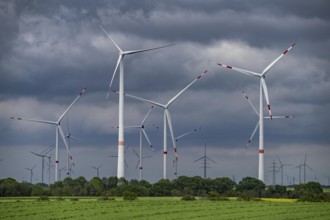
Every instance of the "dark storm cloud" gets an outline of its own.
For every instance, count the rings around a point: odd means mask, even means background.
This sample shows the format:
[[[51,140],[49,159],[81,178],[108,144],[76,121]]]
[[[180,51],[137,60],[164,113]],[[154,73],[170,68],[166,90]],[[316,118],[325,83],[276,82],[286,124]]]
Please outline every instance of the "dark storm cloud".
[[[1,25],[0,42],[0,106],[1,156],[10,153],[8,146],[18,149],[28,146],[46,146],[55,140],[55,130],[51,128],[7,119],[12,115],[55,120],[66,108],[85,86],[89,89],[70,112],[70,129],[82,141],[76,151],[86,152],[78,157],[86,159],[88,152],[94,152],[97,162],[100,157],[97,152],[115,150],[117,139],[117,131],[111,127],[118,125],[118,94],[112,93],[109,100],[105,99],[108,87],[118,56],[115,46],[96,25],[100,23],[124,50],[140,49],[175,43],[173,47],[125,57],[125,78],[126,92],[152,100],[165,103],[206,69],[210,70],[180,97],[170,108],[175,136],[197,127],[203,127],[177,145],[187,168],[206,141],[210,150],[223,159],[235,157],[248,161],[251,155],[255,156],[258,143],[258,133],[254,138],[251,148],[254,154],[244,155],[245,145],[255,126],[258,118],[241,94],[244,89],[257,107],[259,99],[259,79],[216,66],[217,62],[259,72],[293,43],[298,43],[267,75],[266,79],[274,115],[290,114],[296,115],[296,119],[265,121],[265,143],[271,147],[269,155],[284,153],[283,147],[288,144],[301,153],[313,145],[320,153],[329,143],[328,111],[330,100],[325,94],[330,93],[329,54],[330,19],[328,1],[211,1],[106,1],[1,1],[0,6]],[[125,98],[125,123],[134,125],[140,122],[150,107],[146,104]],[[155,109],[146,123],[146,128],[159,154],[162,150],[162,134],[151,125],[163,126],[163,110]],[[125,133],[125,143],[137,148],[138,133],[127,129]],[[118,89],[118,72],[112,88]]]

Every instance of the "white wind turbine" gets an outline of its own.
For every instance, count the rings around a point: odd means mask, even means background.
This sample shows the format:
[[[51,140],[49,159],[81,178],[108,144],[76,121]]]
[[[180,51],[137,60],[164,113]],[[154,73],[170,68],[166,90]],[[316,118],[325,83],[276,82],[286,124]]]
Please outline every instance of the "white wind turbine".
[[[100,29],[104,32],[113,43],[116,47],[119,53],[119,55],[117,63],[111,80],[109,86],[109,91],[107,95],[107,97],[109,97],[110,89],[117,71],[119,65],[120,66],[119,87],[119,126],[118,135],[118,158],[117,177],[120,178],[125,177],[124,162],[124,145],[125,147],[124,140],[124,57],[127,55],[149,51],[158,49],[171,46],[174,45],[174,44],[157,47],[153,48],[137,50],[125,51],[122,50],[118,45],[103,28],[99,25]]]
[[[97,167],[93,166],[91,167],[97,171],[97,177],[99,177],[99,169],[104,165],[102,164]]]
[[[243,95],[246,99],[254,111],[257,115],[258,116],[260,116],[259,112],[257,110],[253,104],[252,103],[248,96],[246,95],[244,91],[243,90]],[[255,128],[252,133],[251,137],[250,137],[246,146],[247,147],[249,146],[256,132],[259,127],[260,123],[260,121],[259,120]],[[289,115],[285,115],[283,116],[272,116],[272,119],[281,119],[295,118],[295,116]],[[269,116],[265,116],[263,119],[265,120],[270,119],[271,119]]]
[[[157,102],[130,95],[126,93],[123,95],[133,98],[150,104],[164,109],[164,124],[163,133],[164,131],[163,138],[163,143],[164,147],[163,158],[164,158],[163,165],[163,178],[167,180],[167,125],[169,128],[170,134],[171,136],[174,149],[174,153],[177,158],[177,156],[176,141],[175,141],[171,119],[169,111],[169,108],[177,98],[206,73],[208,73],[206,69],[204,72],[197,77],[189,84],[172,98],[165,104],[161,104]],[[113,91],[116,92],[118,91]]]
[[[67,150],[67,152],[71,160],[72,160],[72,158],[69,147],[68,146],[63,130],[60,124],[62,119],[64,118],[67,113],[76,102],[83,94],[86,90],[86,88],[84,88],[76,98],[64,112],[58,119],[57,121],[38,120],[36,119],[29,119],[18,117],[20,118],[11,117],[11,119],[24,120],[28,121],[41,123],[55,125],[56,131],[56,139],[55,158],[56,156],[55,163],[55,181],[59,180],[58,179],[58,175],[59,167],[58,169],[59,163],[59,156],[58,158],[59,151],[58,147],[59,139],[59,132]]]
[[[142,148],[143,142],[143,135],[149,144],[152,149],[153,147],[147,134],[144,128],[145,128],[145,126],[144,124],[148,117],[154,106],[151,106],[148,112],[142,121],[140,125],[136,126],[127,126],[127,128],[136,128],[140,130],[140,139],[139,154],[136,153],[134,149],[133,150],[135,153],[139,158],[139,168],[140,172],[139,177],[141,182],[142,178],[143,162],[143,158],[145,158],[143,155],[143,146]]]
[[[30,184],[32,184],[33,173],[33,169],[37,166],[35,165],[31,168],[25,168],[25,169],[30,171]]]
[[[200,126],[199,128],[195,128],[192,130],[176,137],[175,140],[177,142],[182,138],[192,133],[196,132],[202,128]],[[173,159],[173,164],[174,170],[175,170],[174,174],[177,178],[178,172],[177,168],[178,162],[178,157],[175,157],[174,161]]]
[[[263,96],[264,94],[265,98],[266,101],[270,119],[272,119],[271,109],[270,106],[268,92],[265,80],[266,73],[285,55],[295,46],[295,42],[277,58],[272,62],[260,73],[255,72],[234,67],[218,63],[219,66],[234,70],[236,71],[247,75],[256,77],[260,78],[260,86],[259,109],[259,121],[260,125],[259,134],[259,160],[258,179],[262,181],[264,181],[264,135],[263,130],[264,132],[263,120],[264,116],[263,115]]]

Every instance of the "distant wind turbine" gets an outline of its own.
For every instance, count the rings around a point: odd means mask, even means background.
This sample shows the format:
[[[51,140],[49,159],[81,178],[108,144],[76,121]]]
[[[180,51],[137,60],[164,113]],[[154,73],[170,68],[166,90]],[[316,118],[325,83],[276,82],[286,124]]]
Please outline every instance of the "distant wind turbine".
[[[99,169],[104,165],[102,164],[96,167],[94,166],[91,167],[97,171],[97,177],[99,177]]]
[[[234,67],[218,63],[219,66],[227,68],[247,75],[256,77],[260,79],[260,83],[259,112],[259,124],[260,122],[259,128],[260,126],[259,133],[259,162],[258,175],[258,179],[264,182],[264,131],[263,118],[264,120],[263,111],[263,94],[264,96],[266,101],[270,119],[272,119],[272,115],[271,110],[268,93],[268,90],[266,84],[265,77],[267,72],[285,55],[295,46],[295,42],[277,58],[272,62],[260,73],[255,72]]]
[[[61,125],[60,126],[62,120],[71,108],[84,93],[86,90],[86,88],[84,88],[76,98],[64,112],[58,119],[57,121],[38,120],[36,119],[29,119],[18,117],[20,118],[11,117],[11,119],[24,120],[34,122],[47,124],[54,125],[56,129],[56,153],[55,158],[56,156],[55,165],[55,181],[59,180],[58,179],[58,172],[59,156],[58,158],[59,151],[58,147],[59,139],[59,132],[61,136],[71,160],[72,160],[72,157],[62,128]]]
[[[33,169],[37,166],[35,165],[31,168],[25,168],[25,169],[30,171],[30,184],[32,184],[33,173]]]
[[[144,52],[154,50],[171,46],[175,45],[174,44],[157,47],[146,49],[139,50],[123,51],[104,29],[103,27],[99,25],[99,27],[107,36],[110,39],[117,49],[119,53],[119,55],[117,63],[112,77],[109,86],[109,91],[107,97],[109,97],[109,92],[110,94],[112,84],[118,68],[119,65],[120,67],[119,84],[119,117],[118,144],[118,158],[117,177],[120,178],[125,177],[125,171],[124,173],[125,168],[124,163],[125,159],[124,158],[124,145],[125,147],[124,140],[124,56]]]
[[[284,170],[283,172],[284,166],[293,166],[290,164],[286,164],[282,163],[282,162],[278,156],[277,155],[278,162],[279,160],[280,165],[277,171],[277,172],[281,171],[281,184],[283,187],[283,174]]]

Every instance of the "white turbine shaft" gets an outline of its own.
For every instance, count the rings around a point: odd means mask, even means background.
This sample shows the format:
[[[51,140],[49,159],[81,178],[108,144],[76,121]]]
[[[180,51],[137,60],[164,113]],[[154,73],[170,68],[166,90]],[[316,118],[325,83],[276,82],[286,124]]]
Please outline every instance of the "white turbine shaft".
[[[259,127],[260,125],[259,132],[259,152],[258,150],[259,156],[259,160],[258,175],[258,179],[264,182],[264,129],[263,110],[263,95],[262,84],[260,81],[260,95],[259,118]]]
[[[164,125],[163,130],[163,179],[167,179],[167,117],[165,109],[164,112],[164,116],[163,127]]]
[[[139,151],[140,149],[139,161],[140,165],[139,166],[139,175],[140,181],[142,180],[142,176],[143,162],[143,149],[142,145],[143,143],[142,138],[142,134],[143,128],[141,128],[140,131],[140,147]]]

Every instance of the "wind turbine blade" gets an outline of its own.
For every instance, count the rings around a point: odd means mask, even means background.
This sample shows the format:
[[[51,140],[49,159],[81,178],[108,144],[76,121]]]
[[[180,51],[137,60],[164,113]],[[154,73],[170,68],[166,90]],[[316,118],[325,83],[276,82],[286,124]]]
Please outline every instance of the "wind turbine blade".
[[[57,125],[59,131],[61,136],[66,148],[68,155],[72,161],[72,158],[71,153],[65,138],[64,133],[60,125]]]
[[[253,131],[252,135],[251,135],[250,139],[249,139],[247,144],[246,147],[249,147],[250,144],[259,126],[259,122],[260,124],[259,120],[254,130]]]
[[[256,76],[260,77],[261,75],[258,73],[251,71],[238,68],[231,66],[226,65],[218,63],[219,66],[226,68],[231,69],[244,74],[251,76]]]
[[[243,92],[242,91],[243,95],[246,99],[256,114],[259,116],[259,113],[255,107],[252,103],[248,96],[246,95],[244,91]]]
[[[113,43],[116,47],[121,54],[123,52],[119,46],[117,44],[110,36],[103,28],[101,25],[98,25],[100,28],[108,37]]]
[[[138,158],[139,158],[139,155],[135,150],[134,148],[133,151]]]
[[[154,106],[152,105],[149,110],[145,117],[141,123],[141,126],[143,126],[150,113],[153,109]]]
[[[18,120],[22,120],[34,122],[49,124],[56,124],[56,122],[43,120],[34,119],[30,119],[18,117],[11,117],[11,119],[16,120],[14,119]]]
[[[284,119],[291,118],[295,118],[295,116],[287,115],[283,115],[285,116],[272,116],[272,119]],[[264,119],[270,119],[270,117],[269,116],[265,116]]]
[[[177,158],[177,151],[176,142],[174,137],[172,124],[170,114],[168,110],[169,109],[165,109],[166,116],[168,124],[168,125],[170,132],[171,136],[174,149],[174,153]]]
[[[277,158],[281,165],[282,167],[283,164],[278,156],[277,157]]]
[[[104,165],[102,163],[98,168],[100,168]]]
[[[57,122],[58,123],[59,123],[71,108],[77,101],[84,93],[85,92],[87,88],[84,88],[76,98],[64,112],[59,118]]]
[[[81,142],[82,141],[78,139],[72,135],[69,136],[69,137],[74,140],[77,141]]]
[[[38,165],[34,165],[31,169],[32,170]]]
[[[199,130],[200,129],[202,128],[197,128],[199,129],[196,128],[194,129],[179,136],[175,139],[177,141],[182,138],[190,134]]]
[[[206,74],[208,70],[206,70],[196,78],[182,90],[170,100],[167,104],[167,106],[170,106],[180,95],[184,92],[192,85],[198,80],[205,74]]]
[[[142,129],[142,133],[143,133],[145,138],[149,144],[152,149],[153,147],[147,134],[143,128]]]
[[[295,43],[294,43],[277,58],[272,62],[262,71],[261,76],[264,76],[277,62],[292,49],[295,45]]]
[[[110,93],[112,84],[116,74],[118,67],[120,63],[123,58],[123,56],[121,55],[119,55],[117,63],[113,74],[111,80],[109,84],[109,89],[107,95],[107,100],[109,97]]]
[[[127,53],[127,55],[132,54],[143,52],[154,50],[163,48],[173,46],[176,44],[168,44],[170,45],[166,45],[158,47],[151,48],[138,50],[127,51],[123,52],[126,56]]]
[[[161,108],[165,108],[165,106],[159,103],[149,100],[145,99],[132,95],[125,93],[124,95],[132,98],[138,100],[154,105]],[[114,90],[113,91],[113,92],[117,92],[118,94],[118,91]]]
[[[264,93],[265,98],[267,105],[267,106],[269,113],[270,118],[272,121],[272,116],[271,109],[269,101],[269,98],[267,86],[264,78],[262,77],[260,78]]]
[[[44,157],[45,155],[38,154],[33,152],[29,152],[35,155],[40,157]]]

